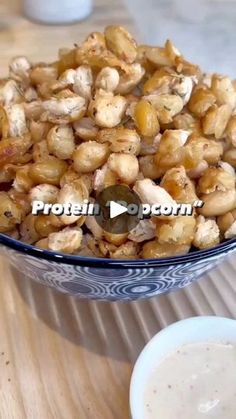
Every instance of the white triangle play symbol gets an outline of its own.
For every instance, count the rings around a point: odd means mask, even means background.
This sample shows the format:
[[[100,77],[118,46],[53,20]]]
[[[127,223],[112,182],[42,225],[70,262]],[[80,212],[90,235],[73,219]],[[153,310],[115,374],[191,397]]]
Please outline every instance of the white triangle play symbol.
[[[126,212],[127,212],[127,208],[122,205],[119,204],[113,201],[110,201],[110,217],[111,219],[116,217]]]

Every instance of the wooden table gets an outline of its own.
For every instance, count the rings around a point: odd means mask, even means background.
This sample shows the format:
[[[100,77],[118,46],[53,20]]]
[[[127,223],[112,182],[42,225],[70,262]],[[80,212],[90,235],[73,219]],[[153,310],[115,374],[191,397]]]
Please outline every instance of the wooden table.
[[[227,261],[199,282],[181,291],[149,300],[130,303],[107,303],[82,301],[57,293],[50,289],[32,282],[10,267],[6,259],[0,259],[0,419],[129,419],[128,396],[130,376],[134,362],[144,345],[157,331],[179,319],[197,315],[209,315],[213,314],[236,318],[236,284],[234,263],[235,257],[231,256]],[[81,39],[93,29],[100,29],[109,22],[121,22],[131,28],[132,24],[125,9],[114,0],[97,0],[94,14],[89,20],[77,25],[62,27],[39,26],[28,22],[17,14],[17,3],[6,0],[5,5],[0,4],[0,68],[2,73],[6,70],[7,62],[11,55],[26,53],[32,59],[54,59],[57,48],[63,45],[68,46]]]

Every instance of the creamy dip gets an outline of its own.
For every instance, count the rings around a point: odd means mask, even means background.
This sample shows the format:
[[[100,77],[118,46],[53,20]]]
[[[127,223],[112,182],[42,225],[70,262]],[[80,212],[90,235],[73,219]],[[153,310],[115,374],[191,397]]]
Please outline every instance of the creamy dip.
[[[144,395],[144,406],[143,419],[201,419],[205,418],[224,419],[236,419],[236,347],[230,344],[210,343],[202,343],[200,344],[193,344],[184,346],[161,362],[153,371],[148,381]]]

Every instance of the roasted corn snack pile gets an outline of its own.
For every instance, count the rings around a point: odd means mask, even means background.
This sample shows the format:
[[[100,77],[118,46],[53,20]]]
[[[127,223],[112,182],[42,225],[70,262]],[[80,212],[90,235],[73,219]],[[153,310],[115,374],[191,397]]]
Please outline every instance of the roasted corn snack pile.
[[[26,57],[16,57],[9,63],[9,77],[0,81],[0,232],[30,244],[49,250],[87,256],[121,258],[157,258],[188,253],[190,249],[203,249],[215,246],[221,241],[236,236],[236,198],[235,179],[236,157],[236,82],[227,77],[215,74],[209,75],[202,73],[199,67],[186,61],[169,40],[164,47],[138,45],[130,34],[121,26],[108,26],[103,33],[94,32],[80,45],[70,50],[62,49],[56,62],[31,64]],[[154,217],[142,220],[130,233],[112,234],[102,230],[93,216],[79,216],[31,215],[31,204],[33,200],[41,200],[46,203],[82,202],[87,199],[93,202],[99,192],[109,185],[126,184],[137,193],[143,203],[192,203],[197,199],[204,201],[204,207],[195,210],[192,216],[166,217]]]

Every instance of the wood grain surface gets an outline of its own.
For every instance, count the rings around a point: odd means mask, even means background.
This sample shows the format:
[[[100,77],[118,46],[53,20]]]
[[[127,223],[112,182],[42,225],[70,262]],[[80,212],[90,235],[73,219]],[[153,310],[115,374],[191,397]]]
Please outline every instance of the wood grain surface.
[[[0,259],[0,419],[129,419],[128,397],[130,376],[136,359],[146,342],[161,329],[179,319],[197,315],[208,315],[213,314],[236,318],[236,293],[235,256],[231,257],[199,282],[181,291],[149,300],[130,303],[108,303],[81,301],[58,293],[31,281],[10,267],[6,259]],[[50,60],[55,58],[57,48],[63,45],[68,46],[78,41],[94,29],[98,30],[109,22],[120,22],[131,28],[132,23],[125,9],[115,0],[100,0],[96,2],[94,14],[90,19],[79,24],[65,27],[52,27],[36,25],[27,21],[18,14],[19,6],[16,1],[9,0],[0,4],[0,70],[2,74],[6,71],[8,59],[13,55],[25,54],[34,60]]]

